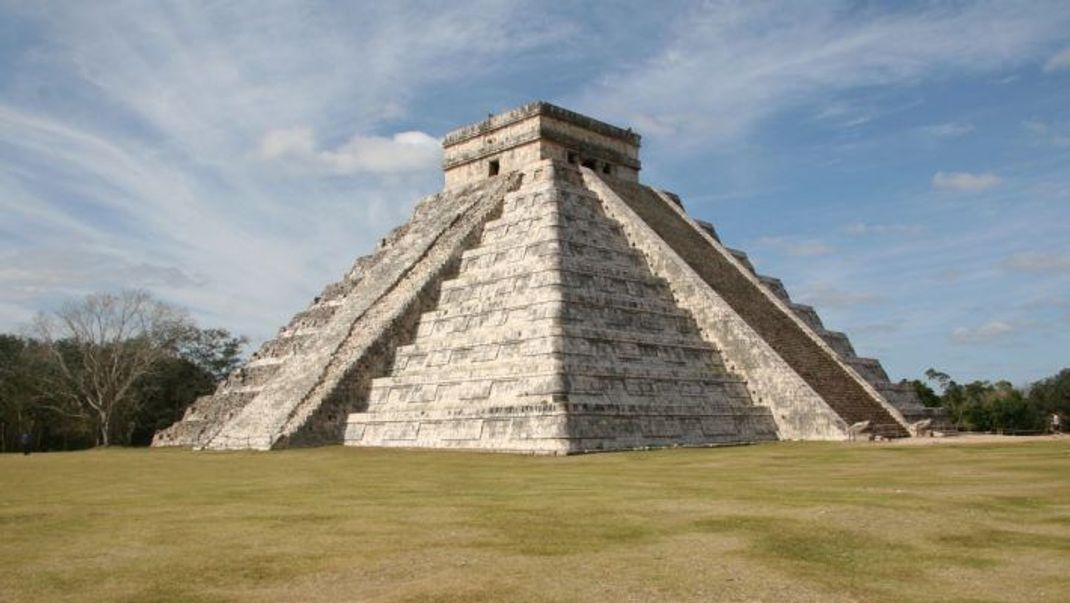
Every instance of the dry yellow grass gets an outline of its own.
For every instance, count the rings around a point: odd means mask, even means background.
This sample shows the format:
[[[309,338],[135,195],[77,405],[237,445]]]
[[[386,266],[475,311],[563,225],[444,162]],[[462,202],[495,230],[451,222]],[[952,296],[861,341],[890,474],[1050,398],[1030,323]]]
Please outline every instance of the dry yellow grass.
[[[726,600],[811,601],[1070,601],[1070,440],[1049,442],[911,447],[806,443],[610,454],[563,458],[331,448],[267,453],[213,454],[174,450],[107,450],[0,458],[3,495],[0,504],[0,601],[577,601]]]

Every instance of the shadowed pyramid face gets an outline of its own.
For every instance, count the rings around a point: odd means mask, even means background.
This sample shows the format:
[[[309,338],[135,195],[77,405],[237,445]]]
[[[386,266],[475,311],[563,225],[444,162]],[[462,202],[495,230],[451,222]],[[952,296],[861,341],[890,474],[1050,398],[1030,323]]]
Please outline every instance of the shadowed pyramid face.
[[[826,330],[812,308],[793,304],[778,280],[757,275],[743,253],[722,247],[709,224],[691,220],[676,197],[639,184],[638,135],[544,103],[533,103],[448,134],[444,142],[447,190],[421,201],[410,221],[390,234],[373,254],[359,260],[343,281],[331,285],[212,396],[199,400],[179,423],[157,434],[155,445],[262,449],[343,441],[351,445],[473,449],[554,454],[667,446],[748,442],[772,439],[847,439],[864,422],[872,433],[894,437],[907,435],[907,419],[926,418],[911,389],[891,384],[875,360],[858,358],[843,334]]]

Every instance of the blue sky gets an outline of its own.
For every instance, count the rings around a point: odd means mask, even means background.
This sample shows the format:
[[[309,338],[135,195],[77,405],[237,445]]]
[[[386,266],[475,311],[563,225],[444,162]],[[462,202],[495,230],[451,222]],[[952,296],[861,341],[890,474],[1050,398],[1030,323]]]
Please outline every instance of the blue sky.
[[[40,311],[89,292],[139,286],[188,309],[204,326],[222,326],[263,341],[408,215],[418,198],[441,188],[439,138],[450,129],[533,99],[547,100],[642,133],[643,181],[679,193],[692,214],[715,223],[725,243],[748,251],[760,272],[782,278],[795,299],[814,304],[830,328],[848,331],[860,354],[880,357],[893,378],[914,377],[932,365],[962,380],[1007,378],[1022,384],[1070,365],[1070,4],[1063,2],[928,3],[760,2],[227,2],[0,2],[0,331],[18,330]]]

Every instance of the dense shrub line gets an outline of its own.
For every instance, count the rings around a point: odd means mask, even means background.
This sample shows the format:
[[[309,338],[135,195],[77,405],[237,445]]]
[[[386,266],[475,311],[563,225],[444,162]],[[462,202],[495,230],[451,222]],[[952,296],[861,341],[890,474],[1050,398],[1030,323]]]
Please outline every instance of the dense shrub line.
[[[1020,434],[1043,433],[1051,430],[1052,416],[1070,417],[1070,367],[1024,387],[1017,387],[1005,380],[993,382],[980,380],[960,385],[947,374],[933,369],[926,370],[925,380],[904,381],[913,386],[926,406],[944,408],[954,425],[960,430]]]

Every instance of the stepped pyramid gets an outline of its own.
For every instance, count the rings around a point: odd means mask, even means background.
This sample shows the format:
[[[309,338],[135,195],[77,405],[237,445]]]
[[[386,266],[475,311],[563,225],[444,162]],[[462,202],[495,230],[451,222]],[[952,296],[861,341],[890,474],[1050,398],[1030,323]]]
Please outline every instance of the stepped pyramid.
[[[639,184],[639,135],[539,101],[452,132],[444,139],[445,190],[420,201],[408,223],[389,234],[372,254],[359,259],[342,281],[331,285],[213,393],[196,401],[179,422],[157,434],[153,444],[213,449],[263,449],[342,442],[348,445],[473,449],[547,454],[788,439],[847,440],[851,425],[867,420],[871,432],[888,437],[907,437],[909,423],[929,417],[911,388],[891,383],[877,360],[857,357],[845,334],[827,330],[812,307],[793,303],[779,280],[757,274],[744,253],[723,247],[712,225],[690,218],[675,195]]]

